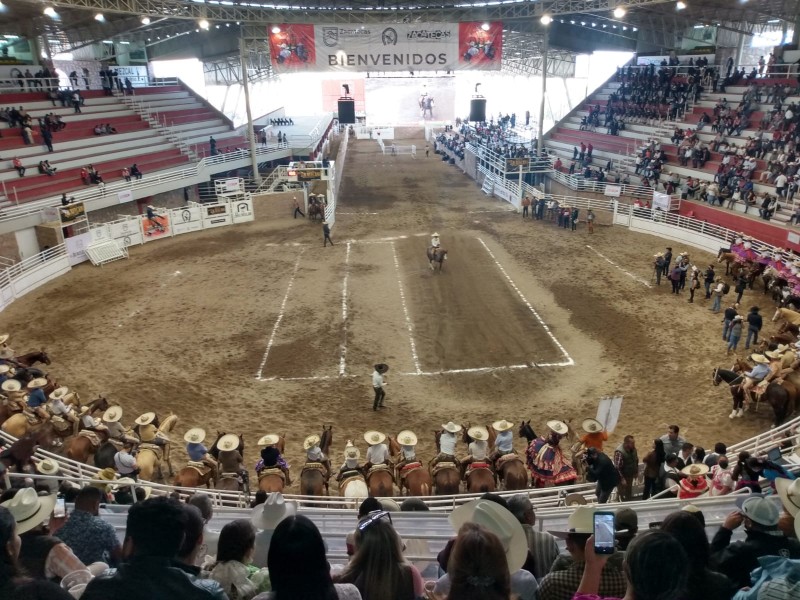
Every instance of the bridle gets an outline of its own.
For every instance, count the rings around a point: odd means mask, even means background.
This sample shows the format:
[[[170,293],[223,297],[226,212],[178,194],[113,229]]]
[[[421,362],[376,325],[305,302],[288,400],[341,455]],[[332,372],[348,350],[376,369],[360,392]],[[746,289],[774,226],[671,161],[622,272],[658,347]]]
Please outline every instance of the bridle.
[[[720,368],[716,367],[713,372],[712,377],[712,381],[713,385],[717,386],[723,381],[719,374]],[[738,381],[744,377],[744,374],[740,374],[730,382],[725,382],[730,386],[728,387],[733,387]]]

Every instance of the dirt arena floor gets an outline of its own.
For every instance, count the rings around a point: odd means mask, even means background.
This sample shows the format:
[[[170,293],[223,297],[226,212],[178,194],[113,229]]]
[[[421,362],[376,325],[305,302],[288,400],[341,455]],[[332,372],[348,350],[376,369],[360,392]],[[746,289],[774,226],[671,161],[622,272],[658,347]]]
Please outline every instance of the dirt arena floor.
[[[374,428],[393,435],[410,428],[420,436],[418,455],[427,460],[435,453],[432,431],[448,421],[479,423],[529,419],[538,433],[552,417],[579,423],[595,413],[600,397],[624,395],[619,424],[607,448],[610,453],[625,433],[635,434],[641,457],[669,423],[679,423],[686,438],[709,449],[716,441],[737,442],[769,427],[769,409],[731,421],[728,389],[711,386],[711,372],[715,365],[730,365],[720,334],[720,316],[711,314],[701,291],[694,305],[687,303],[688,291],[675,298],[666,285],[649,287],[652,255],[665,247],[665,239],[632,233],[621,227],[599,226],[591,237],[582,222],[577,232],[557,229],[553,223],[524,220],[501,201],[485,197],[473,181],[438,157],[382,156],[374,142],[358,140],[350,145],[333,236],[336,246],[322,248],[321,227],[302,219],[281,218],[183,236],[132,249],[131,259],[96,268],[86,264],[9,306],[0,316],[0,330],[12,333],[11,344],[20,353],[45,345],[54,361],[48,371],[87,400],[101,392],[124,407],[126,426],[142,411],[175,412],[180,420],[173,437],[180,447],[185,430],[195,426],[244,434],[250,470],[258,458],[257,438],[266,433],[287,433],[287,458],[298,476],[303,438],[331,422],[334,426],[333,462],[339,465],[347,438],[364,450],[363,432]],[[389,363],[386,409],[373,413],[371,374],[375,362]],[[430,272],[424,252],[434,229],[450,253],[441,273]],[[768,319],[771,305],[759,291],[746,293],[742,307],[761,304]],[[693,261],[703,269],[714,257],[691,251]],[[177,465],[186,459],[181,447],[172,454]],[[402,141],[425,147],[420,130],[418,139]]]

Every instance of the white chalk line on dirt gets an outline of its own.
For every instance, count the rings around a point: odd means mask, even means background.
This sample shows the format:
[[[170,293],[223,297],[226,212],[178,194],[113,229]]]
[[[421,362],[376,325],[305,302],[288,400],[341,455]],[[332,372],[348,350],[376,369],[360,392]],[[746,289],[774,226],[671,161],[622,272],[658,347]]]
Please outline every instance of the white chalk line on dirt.
[[[391,242],[393,256],[399,289],[401,302],[405,318],[406,325],[408,332],[413,362],[417,373],[422,373],[413,333],[413,328],[406,301],[401,275],[399,262],[396,250],[395,242]]]
[[[574,362],[571,358],[568,360],[559,362],[522,364],[512,365],[505,365],[490,367],[483,367],[456,369],[448,369],[436,371],[412,372],[401,373],[401,375],[416,376],[428,376],[458,374],[481,374],[499,371],[505,371],[527,369],[574,366]]]
[[[530,303],[512,279],[487,245],[479,236],[477,239],[487,252],[503,275],[522,301],[527,307],[552,341],[562,353],[565,359],[564,364],[556,363],[547,363],[538,366],[545,366],[551,364],[561,366],[574,366],[574,361],[564,347],[551,331],[549,327]]]
[[[349,241],[346,247],[345,270],[342,287],[342,316],[343,338],[340,350],[339,375],[342,376],[345,374],[346,366],[347,340],[347,321],[348,315],[347,296],[348,292],[349,264],[351,252],[351,244]]]
[[[286,305],[294,283],[305,249],[302,249],[298,255],[287,288],[286,292],[282,300],[278,316],[274,325],[255,379],[261,379],[263,370],[265,366],[278,329],[283,318]]]
[[[586,247],[610,264],[619,270],[632,279],[648,288],[652,288],[652,285],[644,279],[626,270],[618,264],[613,261],[589,245],[586,245]]]

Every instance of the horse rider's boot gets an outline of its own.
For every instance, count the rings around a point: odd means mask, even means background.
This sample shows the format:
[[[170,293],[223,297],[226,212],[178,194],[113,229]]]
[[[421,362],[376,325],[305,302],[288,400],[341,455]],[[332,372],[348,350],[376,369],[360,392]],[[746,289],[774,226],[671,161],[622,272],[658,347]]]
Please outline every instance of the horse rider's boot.
[[[733,409],[729,416],[730,419],[732,419],[736,417],[737,413],[737,409]]]
[[[735,416],[739,418],[743,416],[743,412],[744,412],[742,408],[738,409],[738,410]]]

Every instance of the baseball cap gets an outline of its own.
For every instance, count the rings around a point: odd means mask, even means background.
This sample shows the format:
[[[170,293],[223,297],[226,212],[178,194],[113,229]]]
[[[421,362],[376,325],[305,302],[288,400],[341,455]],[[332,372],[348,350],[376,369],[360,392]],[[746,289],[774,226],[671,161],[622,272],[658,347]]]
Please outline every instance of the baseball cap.
[[[741,513],[754,522],[763,526],[769,527],[773,527],[777,525],[779,520],[779,511],[776,503],[769,499],[764,497],[757,496],[746,498],[740,505]]]
[[[635,511],[629,508],[619,508],[615,514],[615,529],[619,532],[625,531],[627,535],[633,536],[638,530],[638,517]]]

